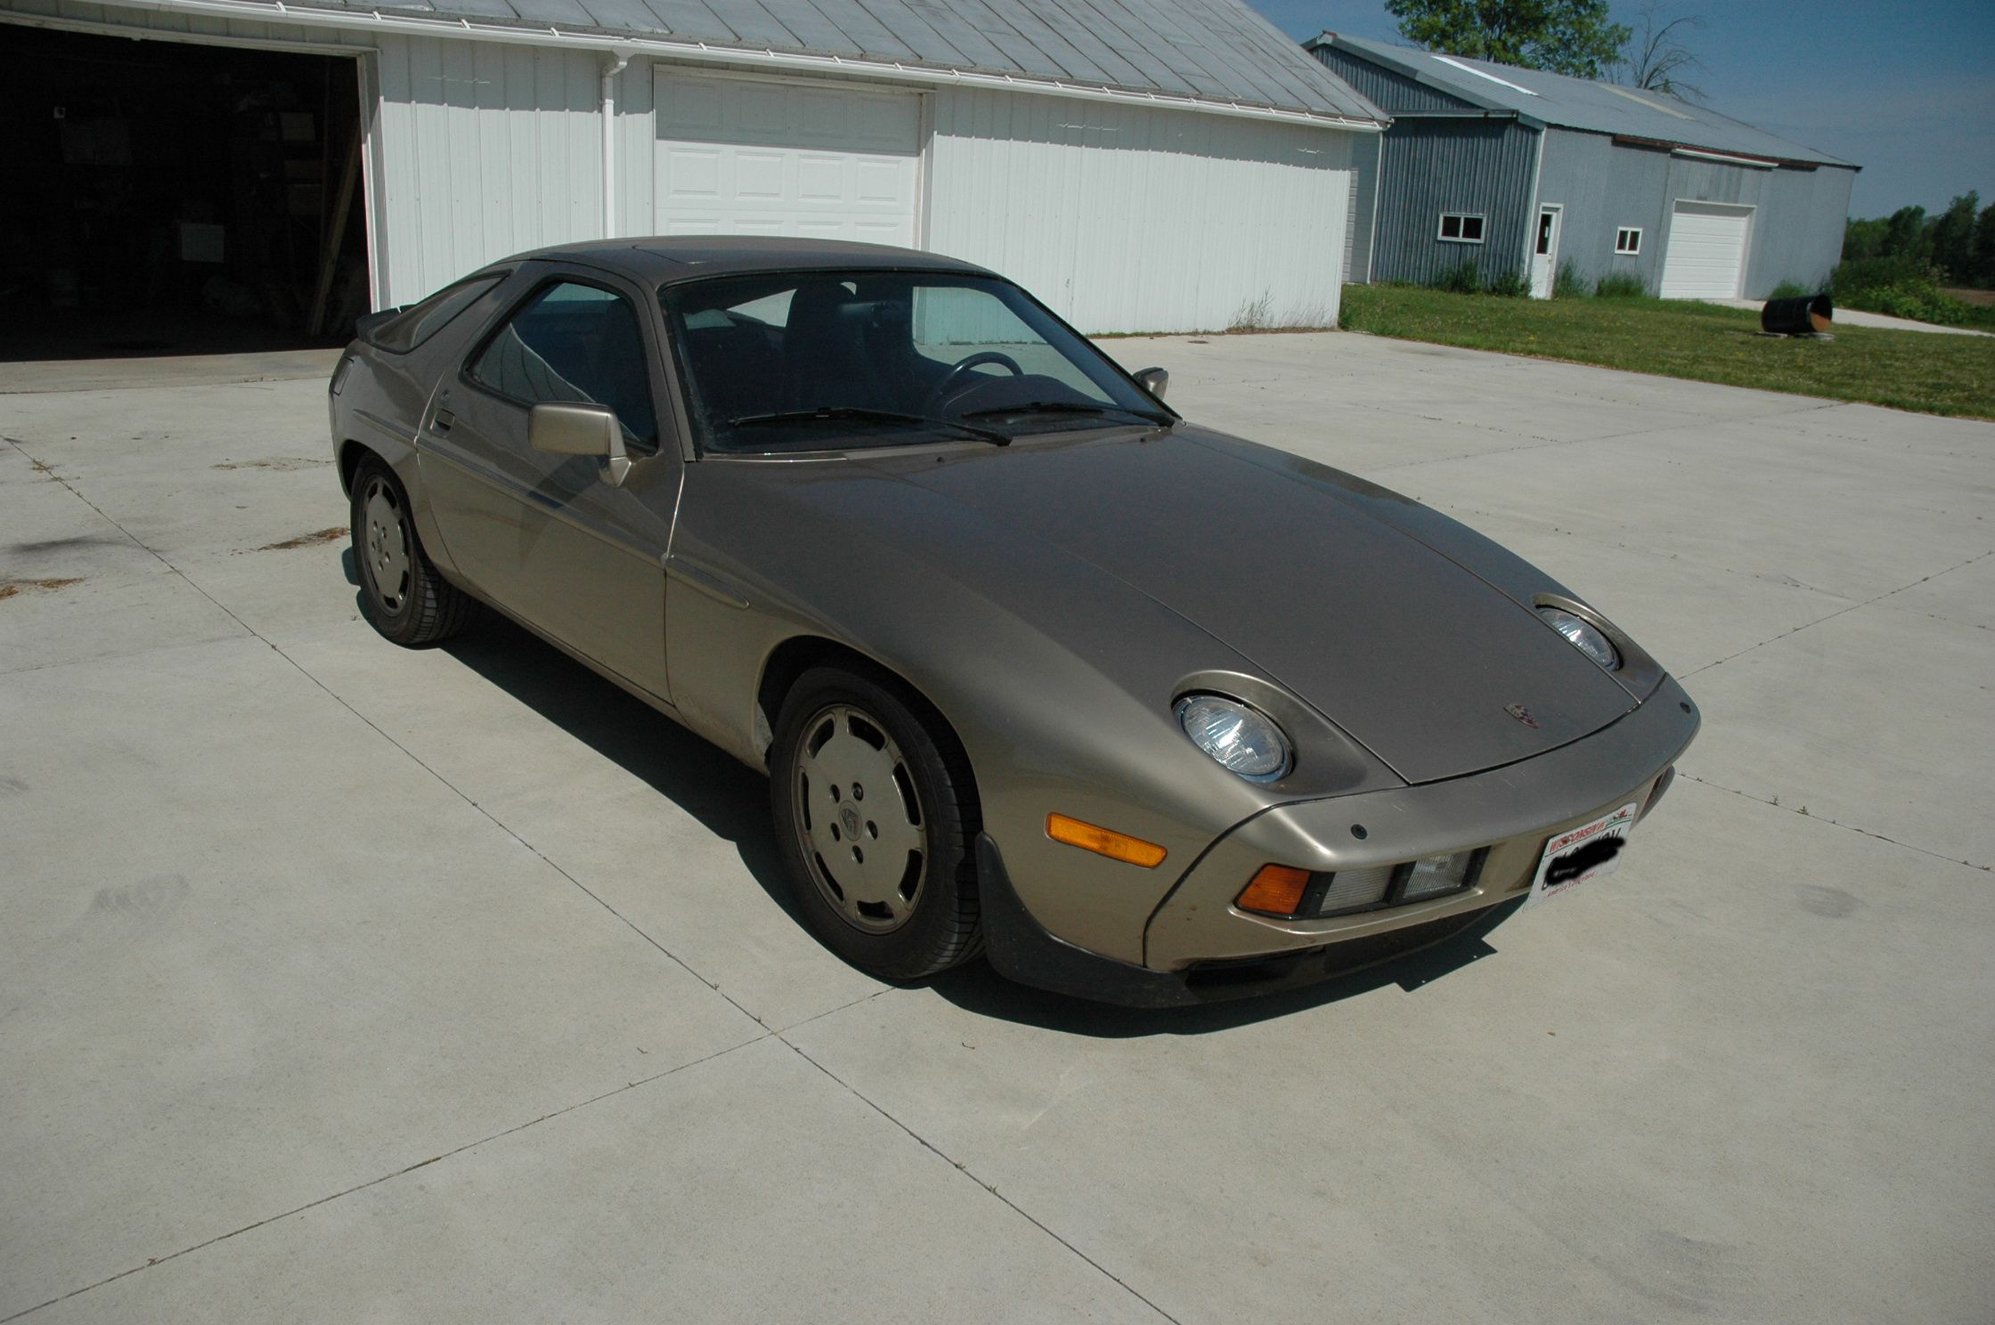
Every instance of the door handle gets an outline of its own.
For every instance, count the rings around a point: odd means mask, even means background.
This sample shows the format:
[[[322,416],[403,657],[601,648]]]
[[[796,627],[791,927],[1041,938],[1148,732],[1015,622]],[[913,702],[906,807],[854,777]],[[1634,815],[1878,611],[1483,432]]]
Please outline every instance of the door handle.
[[[454,422],[454,415],[451,411],[444,409],[438,409],[433,417],[432,424],[433,430],[440,433],[449,431]]]

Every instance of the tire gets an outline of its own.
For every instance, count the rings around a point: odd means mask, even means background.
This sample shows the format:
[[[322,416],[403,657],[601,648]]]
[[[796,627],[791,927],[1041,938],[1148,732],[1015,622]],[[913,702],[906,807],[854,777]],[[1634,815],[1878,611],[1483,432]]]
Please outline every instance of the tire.
[[[900,694],[869,678],[829,667],[806,671],[785,699],[771,748],[771,798],[778,839],[797,905],[810,930],[837,955],[870,974],[892,981],[918,980],[973,958],[982,947],[972,842],[981,824],[969,767],[946,732],[940,738]]]
[[[437,644],[463,631],[475,612],[475,601],[442,579],[423,551],[411,517],[407,493],[392,471],[378,459],[370,458],[359,464],[352,481],[351,518],[352,545],[360,582],[363,615],[382,636],[404,647],[417,648]]]

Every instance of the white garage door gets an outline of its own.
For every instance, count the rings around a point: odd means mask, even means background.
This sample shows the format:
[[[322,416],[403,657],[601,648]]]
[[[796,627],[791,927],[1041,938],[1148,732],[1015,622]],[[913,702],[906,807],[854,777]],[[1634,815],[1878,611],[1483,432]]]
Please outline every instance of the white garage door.
[[[722,233],[803,236],[913,246],[915,239],[920,128],[919,95],[787,81],[689,75],[660,67],[653,74],[658,132],[653,218],[660,234]]]
[[[1663,265],[1661,292],[1663,298],[1738,298],[1745,262],[1752,208],[1706,203],[1676,202]]]

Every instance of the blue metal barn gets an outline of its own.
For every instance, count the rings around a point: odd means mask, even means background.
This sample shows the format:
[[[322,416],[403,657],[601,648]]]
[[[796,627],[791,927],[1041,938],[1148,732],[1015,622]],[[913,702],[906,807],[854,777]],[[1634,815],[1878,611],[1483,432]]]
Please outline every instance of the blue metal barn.
[[[1513,272],[1527,277],[1538,297],[1550,296],[1561,274],[1591,286],[1605,276],[1627,274],[1665,298],[1763,298],[1784,280],[1819,289],[1839,258],[1853,177],[1859,167],[1665,94],[1378,43],[1327,32],[1304,44],[1319,62],[1393,117],[1371,160],[1360,159],[1347,267],[1353,281],[1429,283],[1472,260],[1484,280]]]

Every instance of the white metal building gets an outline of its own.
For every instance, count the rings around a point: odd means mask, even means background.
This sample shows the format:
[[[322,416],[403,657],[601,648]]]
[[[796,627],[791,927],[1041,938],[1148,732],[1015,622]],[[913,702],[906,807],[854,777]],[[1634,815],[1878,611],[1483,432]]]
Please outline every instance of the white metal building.
[[[1371,156],[1385,116],[1237,0],[452,0],[384,7],[333,0],[0,0],[0,43],[28,41],[29,29],[330,57],[351,64],[359,116],[350,131],[326,114],[315,182],[304,151],[285,166],[317,202],[320,261],[297,304],[324,304],[349,204],[372,307],[409,303],[485,261],[538,245],[611,235],[714,232],[811,234],[917,246],[982,263],[1017,279],[1086,331],[1190,331],[1238,324],[1330,324],[1337,315],[1355,151]],[[28,106],[17,122],[45,124],[47,109]]]

